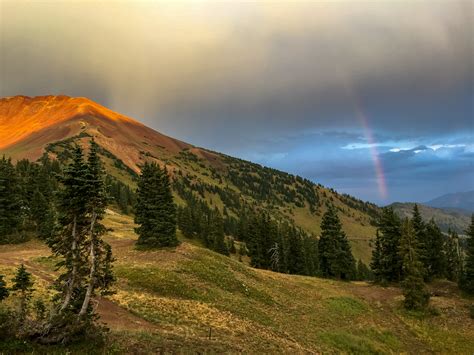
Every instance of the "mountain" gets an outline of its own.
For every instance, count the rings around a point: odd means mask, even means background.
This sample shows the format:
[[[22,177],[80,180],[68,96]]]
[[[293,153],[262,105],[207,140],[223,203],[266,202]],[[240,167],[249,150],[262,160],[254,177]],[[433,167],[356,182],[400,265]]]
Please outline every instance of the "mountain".
[[[443,232],[447,232],[451,229],[459,234],[464,234],[471,221],[470,215],[467,211],[459,210],[436,208],[428,206],[422,204],[418,204],[421,215],[424,220],[428,222],[432,217]],[[389,206],[392,206],[397,214],[402,218],[408,217],[411,218],[415,203],[394,203]]]
[[[135,184],[134,179],[143,161],[155,161],[167,168],[175,182],[175,196],[178,204],[182,204],[189,192],[231,216],[238,216],[242,208],[255,207],[267,210],[276,218],[290,220],[308,232],[319,235],[321,218],[326,209],[326,203],[331,202],[338,208],[343,227],[351,242],[355,256],[368,262],[370,258],[370,241],[376,233],[372,223],[378,212],[377,206],[346,195],[339,194],[334,190],[290,174],[188,144],[160,133],[133,119],[117,113],[86,98],[75,98],[64,96],[42,96],[36,97],[17,96],[0,99],[0,152],[17,160],[25,158],[35,160],[46,154],[62,161],[67,160],[74,144],[79,144],[87,148],[92,136],[100,147],[100,153],[109,175],[133,188]]]
[[[441,208],[460,209],[474,213],[474,190],[472,191],[462,192],[446,194],[431,200],[424,204],[434,207]]]

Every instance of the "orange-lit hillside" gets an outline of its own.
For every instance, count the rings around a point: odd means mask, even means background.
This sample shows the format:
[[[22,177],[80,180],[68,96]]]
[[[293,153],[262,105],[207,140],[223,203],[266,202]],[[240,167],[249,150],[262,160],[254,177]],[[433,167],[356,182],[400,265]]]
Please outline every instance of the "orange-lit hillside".
[[[164,135],[148,127],[133,119],[117,113],[86,98],[74,98],[61,95],[59,96],[41,96],[35,97],[17,96],[0,99],[0,153],[11,157],[15,160],[25,158],[36,160],[43,154],[48,144],[66,139],[84,133],[95,138],[98,144],[109,151],[131,168],[137,171],[140,163],[144,156],[149,157],[157,156],[158,151],[171,154],[175,154],[186,148],[194,148],[188,144]]]
[[[139,123],[104,107],[86,98],[74,98],[62,95],[58,96],[51,96],[26,97],[28,96],[17,96],[0,99],[0,148],[4,148],[24,138],[33,133],[53,125],[75,117],[84,116],[93,116],[106,118],[112,120],[133,122],[137,124]]]

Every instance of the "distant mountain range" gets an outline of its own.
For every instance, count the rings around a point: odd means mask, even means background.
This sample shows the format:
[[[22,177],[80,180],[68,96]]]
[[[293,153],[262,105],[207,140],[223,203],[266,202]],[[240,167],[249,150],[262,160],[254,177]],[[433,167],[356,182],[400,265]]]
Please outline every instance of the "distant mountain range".
[[[432,217],[443,232],[447,232],[451,229],[459,234],[464,234],[470,223],[470,214],[467,210],[448,208],[436,208],[422,204],[418,204],[421,215],[424,220],[428,222]],[[392,206],[397,214],[402,218],[411,217],[413,209],[415,203],[394,203],[389,206]]]
[[[470,212],[474,212],[474,190],[472,191],[462,192],[446,194],[431,200],[423,204],[433,207],[440,208],[459,209],[464,210]]]

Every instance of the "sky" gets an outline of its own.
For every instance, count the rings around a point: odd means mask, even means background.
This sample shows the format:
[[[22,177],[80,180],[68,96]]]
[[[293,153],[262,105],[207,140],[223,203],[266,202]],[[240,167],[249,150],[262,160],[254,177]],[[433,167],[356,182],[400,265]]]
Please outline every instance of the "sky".
[[[132,117],[161,132],[193,144],[300,175],[345,193],[383,205],[396,201],[427,201],[444,193],[474,190],[474,47],[473,2],[469,0],[414,0],[252,1],[42,1],[0,0],[0,96],[62,94],[88,97],[114,110]]]

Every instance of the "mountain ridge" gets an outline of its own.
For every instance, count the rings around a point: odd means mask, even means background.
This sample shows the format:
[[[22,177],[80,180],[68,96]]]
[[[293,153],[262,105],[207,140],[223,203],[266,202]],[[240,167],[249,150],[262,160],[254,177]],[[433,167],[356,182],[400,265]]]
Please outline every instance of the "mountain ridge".
[[[459,209],[474,213],[474,190],[470,191],[460,192],[445,194],[428,201],[424,203],[432,207],[443,208]]]
[[[238,216],[243,208],[259,208],[267,210],[272,216],[289,220],[311,234],[319,235],[322,216],[326,209],[326,203],[332,203],[338,208],[343,227],[351,242],[355,256],[369,263],[371,251],[371,241],[375,234],[374,220],[378,212],[378,207],[348,195],[342,195],[331,189],[294,175],[198,147],[164,135],[132,119],[121,119],[121,115],[107,109],[87,110],[90,100],[65,97],[43,96],[36,99],[21,97],[0,100],[0,130],[12,130],[16,127],[11,120],[35,123],[23,136],[7,146],[0,147],[0,152],[17,160],[25,158],[36,160],[44,154],[66,161],[74,144],[81,144],[86,150],[92,137],[101,148],[101,157],[105,164],[108,174],[132,187],[136,186],[134,179],[144,161],[153,161],[167,168],[174,180],[176,203],[183,205],[187,196],[191,194],[232,217]],[[61,118],[53,121],[47,115],[52,112]],[[103,114],[117,115],[117,119],[107,119]],[[38,120],[44,119],[48,124],[38,126]],[[8,132],[3,135],[15,136],[15,132]]]

